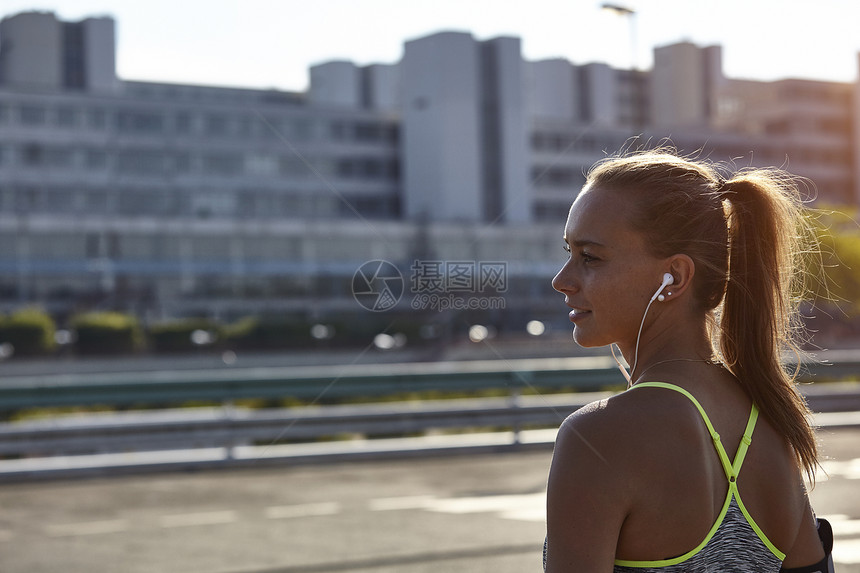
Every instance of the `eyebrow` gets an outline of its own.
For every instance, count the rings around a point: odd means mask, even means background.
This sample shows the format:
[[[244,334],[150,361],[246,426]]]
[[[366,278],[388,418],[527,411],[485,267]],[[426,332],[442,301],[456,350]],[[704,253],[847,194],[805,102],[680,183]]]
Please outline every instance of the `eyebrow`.
[[[607,246],[597,241],[589,239],[585,239],[575,240],[570,243],[565,235],[563,237],[564,242],[576,247],[593,246],[602,247]]]

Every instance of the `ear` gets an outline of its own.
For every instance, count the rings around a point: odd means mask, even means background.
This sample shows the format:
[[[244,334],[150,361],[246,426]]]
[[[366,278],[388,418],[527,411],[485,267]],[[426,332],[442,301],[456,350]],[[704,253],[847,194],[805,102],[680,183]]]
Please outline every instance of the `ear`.
[[[666,267],[674,278],[674,282],[665,288],[665,292],[672,292],[671,298],[676,299],[687,291],[691,287],[695,271],[695,264],[690,256],[683,254],[677,254],[666,259]]]

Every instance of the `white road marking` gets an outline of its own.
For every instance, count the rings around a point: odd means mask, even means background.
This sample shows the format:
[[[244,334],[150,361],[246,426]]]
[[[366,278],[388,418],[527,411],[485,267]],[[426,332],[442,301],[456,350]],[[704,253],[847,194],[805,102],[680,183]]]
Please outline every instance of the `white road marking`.
[[[540,493],[452,498],[434,500],[427,505],[427,510],[448,513],[459,514],[470,513],[494,513],[505,519],[510,519],[528,521],[545,521],[545,514],[546,492],[538,492]]]
[[[860,563],[860,539],[847,539],[845,540],[836,540],[833,547],[832,554],[834,562],[840,564],[856,564]]]
[[[374,499],[369,502],[369,508],[373,511],[380,511],[414,509],[421,509],[434,512],[454,514],[479,513],[493,513],[504,519],[545,522],[545,512],[546,492],[540,492],[532,494],[521,494],[486,496],[442,498],[426,495]]]
[[[92,535],[121,532],[128,529],[128,522],[122,518],[117,520],[107,520],[88,522],[61,524],[50,524],[45,527],[46,534],[51,537],[60,537]],[[0,535],[0,539],[6,541]]]
[[[829,521],[832,527],[835,539],[832,553],[833,559],[836,564],[848,565],[860,563],[860,539],[857,538],[860,533],[860,519],[853,519],[849,516],[844,514],[832,514],[821,516]]]
[[[214,511],[182,514],[166,515],[161,517],[160,522],[161,527],[166,528],[185,527],[229,523],[237,521],[237,513],[232,510],[224,510],[222,511]]]
[[[834,537],[856,537],[860,536],[860,519],[853,519],[846,515],[842,514],[833,514],[831,515],[821,516],[829,521],[833,529]]]
[[[410,496],[383,498],[373,499],[369,501],[369,509],[372,511],[384,511],[414,509],[426,509],[429,503],[436,498],[429,495],[420,495],[418,496]]]
[[[341,508],[340,504],[335,502],[306,504],[283,506],[270,506],[265,509],[265,514],[268,519],[282,519],[332,515],[338,513]]]
[[[821,475],[817,474],[816,477],[826,481],[828,476],[832,478],[837,477],[845,479],[860,479],[860,458],[848,460],[824,460],[821,465],[826,475]]]

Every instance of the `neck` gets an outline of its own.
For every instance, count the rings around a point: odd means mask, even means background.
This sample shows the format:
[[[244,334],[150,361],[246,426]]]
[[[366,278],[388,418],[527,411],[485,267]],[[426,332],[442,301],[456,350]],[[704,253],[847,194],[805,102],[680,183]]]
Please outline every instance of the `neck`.
[[[647,325],[639,341],[638,354],[637,358],[635,344],[631,344],[620,348],[628,364],[633,367],[635,360],[635,371],[630,372],[631,380],[635,381],[645,370],[653,367],[660,363],[671,361],[706,361],[711,359],[712,351],[704,321],[682,321],[674,319],[670,320],[662,320],[657,324]]]
[[[643,379],[646,372],[659,366],[664,364],[676,362],[699,363],[710,365],[718,365],[718,363],[709,358],[672,358],[655,362],[648,366],[642,369],[636,374],[636,378],[632,378],[627,388],[634,386],[642,379]]]

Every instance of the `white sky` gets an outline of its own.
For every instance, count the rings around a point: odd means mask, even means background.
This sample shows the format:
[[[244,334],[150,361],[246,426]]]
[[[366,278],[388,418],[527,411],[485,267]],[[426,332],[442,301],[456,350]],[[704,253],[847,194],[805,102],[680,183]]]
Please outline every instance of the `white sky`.
[[[601,0],[54,0],[0,0],[0,16],[27,10],[55,11],[63,20],[77,20],[87,16],[109,14],[117,20],[118,39],[117,68],[122,79],[302,90],[307,86],[309,65],[332,59],[348,59],[360,64],[399,61],[404,41],[444,29],[472,32],[478,40],[510,34],[522,38],[524,55],[528,60],[562,56],[576,63],[602,61],[618,67],[630,67],[633,60],[631,20],[600,9]],[[850,0],[619,0],[615,2],[635,9],[636,57],[639,67],[650,68],[652,47],[682,40],[723,46],[724,71],[729,77],[765,80],[792,77],[854,82],[860,45],[860,2]]]

